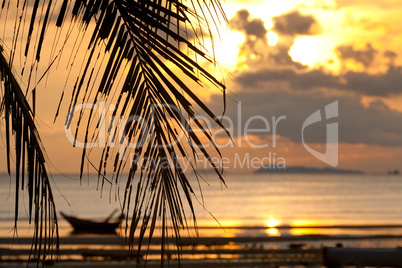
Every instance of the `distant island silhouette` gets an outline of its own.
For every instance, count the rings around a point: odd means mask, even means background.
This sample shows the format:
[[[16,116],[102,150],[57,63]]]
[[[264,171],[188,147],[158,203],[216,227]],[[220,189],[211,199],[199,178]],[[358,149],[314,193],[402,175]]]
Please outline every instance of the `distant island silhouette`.
[[[262,167],[254,172],[255,173],[277,173],[298,174],[364,174],[364,172],[359,170],[350,170],[331,168],[325,167],[327,168],[318,168],[310,167],[298,166],[294,166],[292,167],[280,168]]]

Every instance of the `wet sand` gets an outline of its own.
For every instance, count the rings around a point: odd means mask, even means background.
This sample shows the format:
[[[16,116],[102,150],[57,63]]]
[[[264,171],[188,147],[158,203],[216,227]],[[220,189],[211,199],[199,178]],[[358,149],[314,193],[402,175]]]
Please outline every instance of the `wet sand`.
[[[334,246],[341,244],[346,247],[358,243],[365,245],[370,241],[374,246],[385,243],[398,244],[402,243],[402,235],[330,235],[310,234],[312,235],[264,236],[210,237],[182,238],[182,264],[187,267],[264,267],[268,265],[283,266],[299,265],[309,267],[319,267],[323,265],[322,258],[323,246]],[[128,247],[123,238],[116,235],[103,236],[99,235],[73,235],[60,238],[60,259],[57,263],[57,267],[135,267],[135,256],[140,256],[141,263],[147,263],[147,267],[160,267],[160,259],[161,253],[160,248],[161,238],[154,237],[148,248],[147,239],[139,254],[135,248],[131,255]],[[0,254],[1,258],[0,267],[25,267],[27,258],[30,252],[31,241],[30,237],[14,239],[10,237],[0,238]],[[165,261],[174,267],[177,263],[176,247],[173,239],[169,239],[169,248],[165,253]]]

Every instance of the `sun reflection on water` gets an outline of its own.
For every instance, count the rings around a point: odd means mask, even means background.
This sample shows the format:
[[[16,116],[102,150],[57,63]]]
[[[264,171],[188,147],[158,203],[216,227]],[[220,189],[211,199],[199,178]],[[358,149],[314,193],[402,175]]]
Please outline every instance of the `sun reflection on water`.
[[[270,236],[281,236],[281,234],[277,228],[268,228],[266,231],[266,233]]]

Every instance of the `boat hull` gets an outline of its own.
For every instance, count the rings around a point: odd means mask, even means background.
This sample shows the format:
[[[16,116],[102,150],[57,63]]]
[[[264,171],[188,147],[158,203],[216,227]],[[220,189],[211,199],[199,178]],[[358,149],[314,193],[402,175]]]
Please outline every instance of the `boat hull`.
[[[121,222],[121,219],[110,221],[101,222],[83,219],[78,218],[66,215],[67,214],[62,213],[61,214],[70,224],[74,229],[74,232],[85,233],[108,234],[112,234],[116,233],[116,229],[120,226]]]

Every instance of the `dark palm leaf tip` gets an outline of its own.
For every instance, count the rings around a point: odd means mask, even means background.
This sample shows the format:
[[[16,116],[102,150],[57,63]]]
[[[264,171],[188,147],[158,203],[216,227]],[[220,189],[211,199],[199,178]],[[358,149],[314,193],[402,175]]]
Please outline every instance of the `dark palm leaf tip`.
[[[17,227],[19,208],[19,194],[21,190],[28,189],[29,223],[34,223],[34,234],[31,255],[32,259],[43,260],[52,259],[54,253],[58,254],[58,231],[57,218],[54,200],[46,169],[44,151],[34,121],[32,111],[3,53],[0,53],[0,67],[1,87],[4,88],[0,110],[5,119],[6,124],[7,168],[11,177],[11,151],[12,143],[10,135],[14,135],[15,161],[15,178],[16,184],[15,195],[15,231],[17,231]],[[4,51],[0,45],[0,51]]]

